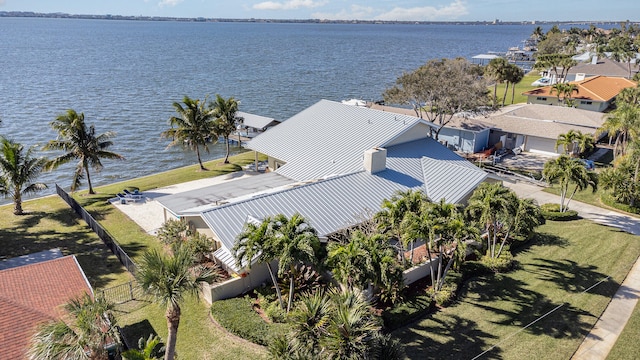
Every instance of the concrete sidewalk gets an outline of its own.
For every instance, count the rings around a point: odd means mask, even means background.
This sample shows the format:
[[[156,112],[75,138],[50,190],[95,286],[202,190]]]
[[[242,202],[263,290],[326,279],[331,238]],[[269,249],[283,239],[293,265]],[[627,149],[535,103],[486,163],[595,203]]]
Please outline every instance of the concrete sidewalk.
[[[607,307],[572,358],[578,360],[588,360],[605,359],[614,345],[632,313],[640,297],[640,259],[634,265]],[[570,208],[578,211],[579,216],[607,226],[611,226],[635,235],[640,235],[640,219],[624,214],[571,200]],[[559,197],[545,192],[539,187],[522,183],[508,183],[504,185],[514,190],[520,197],[531,198],[535,199],[539,204],[559,202]]]

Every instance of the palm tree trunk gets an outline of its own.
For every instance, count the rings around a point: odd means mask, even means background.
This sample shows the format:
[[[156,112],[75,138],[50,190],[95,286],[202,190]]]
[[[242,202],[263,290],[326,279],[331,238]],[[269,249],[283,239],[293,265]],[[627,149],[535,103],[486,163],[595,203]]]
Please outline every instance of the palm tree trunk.
[[[279,303],[281,309],[284,309],[284,305],[281,292],[278,283],[277,279],[268,261],[267,260],[266,264],[273,283],[274,285],[277,296]]]
[[[499,258],[503,249],[504,246],[509,236],[510,232],[510,227],[509,229],[506,233],[501,243],[501,245],[498,251],[496,258]]]
[[[290,269],[290,283],[288,300],[287,307],[287,313],[289,313],[293,301],[294,287],[294,280],[293,269]]]
[[[440,290],[444,284],[444,279],[446,278],[446,274],[447,274],[450,268],[453,263],[454,257],[453,259],[453,255],[449,260],[443,272],[442,279],[441,277],[440,282],[438,286],[438,290]]]
[[[201,170],[205,171],[207,170],[204,166],[202,162],[200,152],[199,147],[200,146],[196,145],[196,152],[198,160],[199,165]]]
[[[515,85],[517,84],[513,84],[512,88],[512,92],[511,103],[512,104],[514,103],[515,91]]]
[[[414,251],[414,246],[415,240],[413,241],[411,241],[411,245],[410,260],[411,265],[413,265]]]
[[[430,252],[431,245],[431,241],[429,238],[429,242],[426,247],[428,256],[429,257],[430,267],[430,273],[432,282],[432,286],[435,286],[434,271],[433,267],[431,251]]]
[[[226,147],[226,153],[224,163],[227,164],[229,163],[229,159],[228,161],[230,149],[229,148],[229,137],[225,137]]]
[[[23,215],[23,209],[21,203],[22,203],[21,196],[21,189],[15,189],[15,192],[13,197],[14,207],[14,215]]]
[[[573,191],[568,200],[566,205],[566,209],[568,210],[569,204],[573,197],[576,192],[577,192],[578,187],[577,184]]]
[[[91,181],[90,173],[89,169],[88,164],[85,164],[85,170],[87,177],[87,181],[89,188],[89,194],[95,194],[95,192],[93,189]]]
[[[168,305],[166,313],[167,322],[168,330],[166,347],[164,360],[173,360],[175,356],[175,349],[177,337],[177,333],[180,319],[180,307],[177,305]]]
[[[509,81],[506,81],[506,85],[505,90],[502,101],[502,105],[504,108],[505,104],[507,95],[509,87]]]

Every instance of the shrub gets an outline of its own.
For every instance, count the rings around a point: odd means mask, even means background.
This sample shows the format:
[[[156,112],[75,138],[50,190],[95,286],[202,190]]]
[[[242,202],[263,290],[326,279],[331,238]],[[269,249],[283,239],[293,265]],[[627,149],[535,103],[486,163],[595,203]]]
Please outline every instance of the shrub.
[[[545,220],[558,221],[567,221],[574,220],[578,219],[578,212],[574,210],[568,210],[564,212],[560,212],[560,204],[549,203],[541,205],[541,211],[543,216]]]
[[[276,337],[284,334],[289,331],[289,326],[285,324],[270,324],[264,321],[252,308],[253,300],[247,296],[240,298],[235,298],[224,300],[215,301],[211,307],[211,314],[216,321],[223,327],[233,334],[260,345],[266,346]]]
[[[286,315],[287,315],[285,310],[281,308],[278,301],[275,301],[267,304],[265,311],[265,314],[272,322],[277,323],[286,323]]]
[[[500,256],[496,258],[493,258],[489,256],[484,256],[479,260],[485,267],[493,272],[498,273],[507,272],[513,268],[514,262],[513,256],[508,250],[502,252]]]
[[[161,226],[157,233],[157,236],[161,242],[167,245],[172,245],[177,242],[184,240],[187,236],[188,228],[187,224],[183,221],[177,220],[168,220]]]
[[[206,261],[206,256],[212,252],[214,248],[214,241],[202,233],[196,232],[191,234],[186,241],[186,244],[190,250],[194,255],[194,259],[196,263],[200,263]]]
[[[427,288],[427,295],[433,299],[438,306],[445,306],[451,302],[455,297],[457,291],[458,285],[454,283],[445,283],[439,291],[435,292],[433,287]]]

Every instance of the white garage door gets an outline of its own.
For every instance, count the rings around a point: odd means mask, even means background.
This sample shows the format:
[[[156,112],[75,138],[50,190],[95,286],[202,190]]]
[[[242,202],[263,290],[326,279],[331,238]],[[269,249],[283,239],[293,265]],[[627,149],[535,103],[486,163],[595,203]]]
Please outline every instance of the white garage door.
[[[558,154],[555,150],[555,140],[542,138],[538,137],[528,136],[526,142],[526,146],[525,151],[554,155]]]

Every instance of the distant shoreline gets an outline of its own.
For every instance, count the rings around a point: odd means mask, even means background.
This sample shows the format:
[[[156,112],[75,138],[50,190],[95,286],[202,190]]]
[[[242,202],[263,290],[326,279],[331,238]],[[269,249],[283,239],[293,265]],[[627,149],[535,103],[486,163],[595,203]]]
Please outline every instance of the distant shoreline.
[[[303,23],[326,24],[400,24],[423,25],[536,25],[558,24],[571,25],[587,25],[591,24],[598,25],[617,24],[628,21],[625,20],[579,21],[581,20],[559,21],[540,21],[536,20],[520,21],[499,21],[495,20],[487,21],[394,21],[372,20],[338,20],[316,19],[256,19],[206,18],[202,17],[194,18],[170,17],[113,15],[109,14],[101,15],[54,13],[43,13],[20,11],[0,11],[0,17],[52,18],[79,19],[120,20],[145,21],[169,21],[192,22],[223,22],[230,23],[234,22],[245,23]],[[632,23],[639,24],[639,22],[630,22]]]

